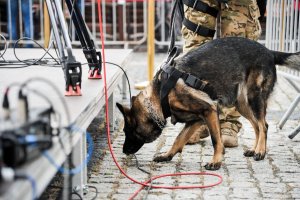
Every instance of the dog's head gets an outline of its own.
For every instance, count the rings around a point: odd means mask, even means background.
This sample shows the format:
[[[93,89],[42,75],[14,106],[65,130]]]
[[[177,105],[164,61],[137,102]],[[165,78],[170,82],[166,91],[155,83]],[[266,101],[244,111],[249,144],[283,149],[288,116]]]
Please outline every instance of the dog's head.
[[[132,98],[132,107],[128,108],[118,103],[116,104],[118,108],[124,116],[124,123],[125,141],[123,147],[123,153],[127,154],[133,154],[137,152],[144,144],[152,142],[161,134],[162,130],[153,120],[150,115],[149,111],[145,105],[144,98],[145,100],[143,93],[141,93],[137,96]]]

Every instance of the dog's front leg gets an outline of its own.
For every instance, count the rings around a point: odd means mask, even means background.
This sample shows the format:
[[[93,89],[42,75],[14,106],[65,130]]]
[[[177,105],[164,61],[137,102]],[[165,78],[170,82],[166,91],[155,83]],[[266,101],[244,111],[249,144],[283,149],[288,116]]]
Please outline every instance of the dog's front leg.
[[[180,133],[176,138],[170,150],[167,152],[161,155],[155,157],[154,160],[156,162],[170,161],[178,152],[182,152],[182,150],[184,146],[188,141],[189,139],[193,134],[199,126],[199,122],[197,121],[193,122],[190,122],[185,124],[184,128],[182,129]]]
[[[205,167],[208,170],[216,170],[220,168],[223,156],[224,148],[221,138],[220,124],[219,121],[218,114],[216,109],[212,109],[210,110],[205,112],[204,115],[207,125],[209,129],[213,146],[214,150],[214,154],[211,162],[206,164]]]

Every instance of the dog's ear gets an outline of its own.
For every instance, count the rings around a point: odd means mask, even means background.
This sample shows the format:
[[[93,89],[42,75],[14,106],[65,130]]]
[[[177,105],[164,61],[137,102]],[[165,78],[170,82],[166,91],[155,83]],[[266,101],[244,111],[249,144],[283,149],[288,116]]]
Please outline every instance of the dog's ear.
[[[116,105],[120,111],[123,115],[125,121],[129,124],[133,126],[134,124],[135,126],[135,121],[134,119],[130,113],[130,109],[125,106],[122,105],[118,103],[116,103]]]
[[[135,101],[136,97],[137,96],[132,96],[131,99],[132,105],[134,101]]]
[[[125,119],[126,115],[127,117],[130,111],[130,109],[118,103],[116,103],[116,105],[122,114],[123,114],[123,115]]]

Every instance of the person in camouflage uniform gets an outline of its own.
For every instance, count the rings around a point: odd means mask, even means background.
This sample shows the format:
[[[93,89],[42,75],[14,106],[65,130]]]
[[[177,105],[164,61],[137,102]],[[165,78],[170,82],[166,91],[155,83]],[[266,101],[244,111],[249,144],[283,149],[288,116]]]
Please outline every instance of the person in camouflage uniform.
[[[235,36],[248,38],[257,41],[261,33],[261,27],[258,19],[260,15],[256,0],[194,0],[197,1],[201,1],[206,4],[211,8],[215,9],[219,9],[219,5],[221,2],[220,21],[221,37],[226,37]],[[228,108],[222,107],[219,114],[223,143],[225,147],[234,147],[238,146],[237,133],[241,130],[242,124],[238,120],[240,116],[235,107]],[[204,11],[203,12],[194,10],[195,4],[187,6],[184,2],[184,15],[185,19],[197,25],[196,31],[199,25],[202,27],[214,30],[216,26],[216,16],[213,16]],[[182,30],[181,30],[184,41],[183,51],[186,52],[191,50],[213,39],[212,35],[207,36],[197,34],[195,30],[190,30],[183,22]],[[189,144],[198,142],[200,139],[208,136],[208,128],[204,125],[202,125],[189,140]]]

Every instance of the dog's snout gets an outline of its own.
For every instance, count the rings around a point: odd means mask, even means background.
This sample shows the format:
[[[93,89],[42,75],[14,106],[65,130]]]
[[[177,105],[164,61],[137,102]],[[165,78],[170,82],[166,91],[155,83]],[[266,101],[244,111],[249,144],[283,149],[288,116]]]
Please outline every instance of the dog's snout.
[[[127,138],[126,137],[123,147],[123,153],[127,155],[136,153],[144,144],[145,143],[137,140],[131,140]]]
[[[135,152],[134,153],[132,149],[127,149],[123,147],[123,153],[127,155],[134,154]]]

